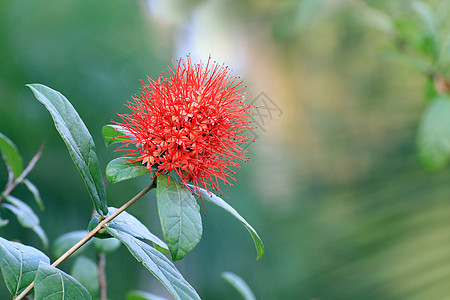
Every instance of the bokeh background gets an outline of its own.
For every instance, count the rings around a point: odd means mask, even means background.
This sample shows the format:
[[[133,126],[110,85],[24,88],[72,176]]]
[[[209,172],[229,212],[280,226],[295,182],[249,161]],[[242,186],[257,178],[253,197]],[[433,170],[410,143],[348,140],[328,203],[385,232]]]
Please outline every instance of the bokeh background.
[[[258,262],[252,240],[243,226],[227,213],[211,205],[206,206],[203,239],[195,250],[176,265],[204,299],[238,299],[238,294],[219,276],[222,271],[232,271],[246,280],[259,299],[448,299],[450,294],[450,168],[432,173],[423,170],[416,157],[416,131],[425,106],[424,76],[400,61],[386,59],[382,49],[391,42],[387,35],[368,26],[361,11],[367,5],[391,13],[409,1],[268,0],[158,1],[81,0],[51,1],[2,0],[0,4],[0,131],[14,141],[27,162],[45,140],[45,153],[29,177],[39,188],[47,209],[38,213],[51,244],[62,233],[86,228],[92,214],[92,204],[83,182],[53,124],[49,114],[26,87],[26,83],[42,83],[59,91],[71,101],[93,135],[102,167],[118,155],[103,145],[101,127],[126,110],[123,104],[139,91],[140,79],[157,76],[171,64],[171,60],[190,53],[194,60],[212,59],[230,66],[245,82],[255,102],[263,100],[272,110],[262,109],[257,117],[256,142],[248,146],[250,161],[242,164],[235,185],[224,189],[227,199],[256,229],[265,243],[265,255]],[[125,299],[126,291],[138,289],[169,297],[162,285],[128,253],[124,246],[106,257],[109,299]],[[118,207],[145,186],[150,178],[141,178],[107,186],[109,205]],[[129,209],[156,234],[162,237],[153,193]],[[1,237],[18,240],[51,254],[30,230],[22,229],[7,212],[1,211],[2,217],[11,219],[10,224],[0,230]],[[26,190],[19,188],[14,194],[39,211]],[[7,174],[3,162],[0,168],[0,185],[6,183]],[[445,1],[426,1],[442,13]],[[9,298],[4,282],[0,281],[0,299]],[[70,270],[72,259],[62,265],[63,270]],[[94,252],[85,253],[94,259]]]

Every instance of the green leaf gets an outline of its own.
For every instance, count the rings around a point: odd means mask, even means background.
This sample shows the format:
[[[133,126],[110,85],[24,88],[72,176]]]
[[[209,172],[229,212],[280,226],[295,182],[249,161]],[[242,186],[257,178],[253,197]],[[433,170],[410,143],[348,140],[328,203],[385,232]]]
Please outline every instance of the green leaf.
[[[450,158],[450,97],[439,97],[430,102],[422,118],[418,132],[417,142],[419,159],[425,168],[429,170],[437,170],[443,168],[448,162]]]
[[[76,279],[62,271],[48,264],[41,261],[36,275],[35,284],[35,293],[34,300],[50,300],[73,299],[92,299],[87,289],[80,284]]]
[[[96,263],[90,259],[82,256],[79,256],[75,261],[72,267],[71,275],[77,280],[88,290],[92,297],[95,297],[98,293],[99,289],[98,272],[98,268]]]
[[[109,162],[106,168],[106,175],[109,180],[114,183],[129,179],[150,173],[150,170],[144,165],[140,162],[130,163],[128,159],[123,157],[119,157]]]
[[[223,200],[219,197],[213,194],[211,194],[207,191],[205,189],[199,188],[200,193],[203,200],[206,200],[213,203],[218,206],[222,208],[231,214],[241,222],[242,222],[252,236],[257,252],[257,259],[261,258],[264,252],[263,244],[261,239],[255,230],[236,210]],[[197,190],[193,185],[189,184],[187,185],[193,192]]]
[[[160,247],[164,249],[168,250],[168,246],[161,240],[156,236],[149,231],[148,228],[132,215],[125,211],[116,217],[105,226],[108,228],[112,228],[119,231],[126,233],[134,237],[142,240],[151,242]],[[90,231],[96,227],[99,223],[99,215],[95,214],[90,223],[88,229]],[[115,212],[118,209],[110,206],[108,216]],[[107,238],[111,235],[103,235]]]
[[[252,291],[243,279],[239,276],[233,273],[229,272],[222,272],[221,277],[225,280],[231,285],[242,295],[245,300],[256,300],[256,298],[253,293]]]
[[[125,232],[109,227],[108,226],[107,231],[122,242],[127,247],[131,254],[147,268],[167,289],[176,299],[200,299],[200,298],[195,290],[183,277],[170,260],[157,250],[149,245],[134,237]]]
[[[104,125],[102,129],[102,133],[104,137],[104,141],[106,146],[108,147],[112,144],[117,143],[123,140],[132,140],[126,135],[130,132],[123,127],[124,126],[114,125]]]
[[[39,237],[45,248],[48,246],[48,241],[47,237],[45,233],[40,226],[39,218],[37,216],[33,211],[27,204],[20,200],[10,195],[4,195],[6,201],[10,203],[3,203],[2,206],[3,208],[7,209],[16,216],[18,221],[23,227],[32,229]]]
[[[107,205],[106,192],[95,149],[95,144],[87,128],[76,111],[67,99],[60,93],[41,84],[30,84],[29,86],[39,102],[43,103],[52,116],[57,130],[64,141],[75,164],[84,180],[95,207],[98,212],[104,216],[107,212]]]
[[[9,173],[13,174],[14,178],[17,178],[22,173],[23,169],[23,164],[22,159],[15,144],[7,137],[0,132],[0,149],[3,158],[5,162]]]
[[[121,245],[120,241],[114,238],[104,239],[94,238],[94,244],[97,251],[100,252],[106,253],[115,251]]]
[[[80,230],[78,231],[74,231],[66,233],[58,237],[54,242],[52,246],[52,252],[55,257],[59,257],[62,255],[88,234],[88,231],[84,230]],[[74,255],[72,256],[77,255],[86,249],[88,244],[92,242],[90,241],[89,241],[73,254]]]
[[[39,192],[36,186],[30,181],[26,179],[24,179],[23,182],[27,187],[30,192],[32,193],[35,200],[41,210],[44,210],[44,205]]]
[[[0,265],[5,282],[8,289],[13,296],[17,296],[30,284],[34,281],[35,275],[40,261],[51,263],[48,257],[40,251],[32,247],[15,242],[9,241],[0,237]]]
[[[169,300],[166,298],[164,298],[157,295],[142,291],[134,290],[127,293],[127,300]]]
[[[181,259],[194,249],[201,239],[202,233],[202,222],[200,212],[200,208],[190,190],[185,187],[183,188],[179,182],[172,178],[168,182],[169,176],[162,174],[157,177],[157,185],[156,190],[158,211],[165,240],[169,248],[173,261]]]

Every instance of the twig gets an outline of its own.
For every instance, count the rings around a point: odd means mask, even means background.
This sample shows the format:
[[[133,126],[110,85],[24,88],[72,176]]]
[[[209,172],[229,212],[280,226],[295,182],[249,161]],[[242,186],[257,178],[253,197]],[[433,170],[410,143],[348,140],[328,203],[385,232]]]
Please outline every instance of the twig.
[[[42,154],[45,144],[46,143],[42,143],[37,153],[32,158],[27,166],[19,176],[9,184],[7,186],[5,190],[0,196],[0,202],[2,201],[4,196],[2,195],[9,195],[14,189],[17,185],[21,183],[34,167]]]
[[[83,238],[71,248],[67,251],[54,262],[52,266],[56,267],[71,255],[92,238],[96,234],[108,223],[116,217],[122,212],[128,208],[153,188],[156,186],[154,180],[151,184],[126,203],[118,209],[112,214],[101,221],[100,221],[98,225]],[[16,300],[20,300],[24,298],[34,287],[34,281],[15,299]]]
[[[97,256],[98,264],[98,278],[100,290],[100,300],[107,300],[107,285],[105,268],[106,262],[106,257],[105,253],[101,252],[98,252]]]

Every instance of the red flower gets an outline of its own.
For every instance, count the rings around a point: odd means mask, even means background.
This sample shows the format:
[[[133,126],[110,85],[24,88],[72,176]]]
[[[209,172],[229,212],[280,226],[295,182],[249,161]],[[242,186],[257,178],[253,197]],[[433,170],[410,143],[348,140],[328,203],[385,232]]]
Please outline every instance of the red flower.
[[[191,181],[197,188],[202,187],[206,189],[210,187],[222,194],[219,188],[219,179],[226,184],[230,184],[229,179],[235,180],[231,175],[236,172],[229,167],[239,167],[235,160],[249,160],[244,155],[248,152],[238,145],[253,139],[239,135],[250,127],[248,118],[252,115],[249,110],[252,106],[243,102],[249,97],[243,90],[242,82],[239,78],[231,77],[229,68],[207,61],[206,66],[201,63],[193,65],[189,56],[185,59],[173,63],[174,69],[168,68],[168,78],[163,73],[155,80],[148,78],[149,84],[143,84],[140,96],[131,97],[134,101],[126,104],[132,113],[119,115],[124,123],[116,123],[122,126],[129,132],[132,139],[123,142],[121,149],[130,151],[125,156],[138,156],[133,158],[132,162],[141,161],[151,172],[152,178],[164,173],[176,172],[184,184]],[[133,150],[122,148],[130,145],[136,146]]]

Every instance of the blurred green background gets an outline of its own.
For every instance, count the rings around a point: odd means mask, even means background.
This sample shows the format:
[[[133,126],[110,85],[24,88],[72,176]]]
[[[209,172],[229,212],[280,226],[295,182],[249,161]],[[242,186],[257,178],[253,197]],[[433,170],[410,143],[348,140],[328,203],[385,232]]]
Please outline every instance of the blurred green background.
[[[219,277],[222,271],[232,271],[246,280],[259,299],[450,299],[450,168],[432,174],[423,170],[416,157],[416,130],[425,106],[424,77],[403,63],[383,58],[382,51],[390,42],[389,37],[367,25],[361,12],[367,5],[389,12],[409,1],[305,1],[236,0],[222,1],[150,1],[86,0],[48,1],[2,0],[0,4],[0,131],[15,142],[27,162],[45,140],[44,155],[28,178],[39,187],[46,209],[38,214],[51,243],[63,233],[86,228],[92,214],[92,204],[83,182],[53,124],[49,114],[24,85],[28,83],[42,83],[59,91],[71,101],[93,135],[102,167],[117,154],[102,144],[101,127],[126,110],[123,104],[139,91],[140,79],[157,76],[171,64],[171,60],[190,53],[195,60],[211,58],[230,67],[244,80],[255,99],[262,91],[282,111],[258,120],[260,128],[255,130],[256,142],[248,147],[251,160],[242,164],[234,186],[223,189],[230,203],[255,227],[265,243],[265,254],[261,260],[255,261],[256,252],[248,233],[233,217],[211,205],[206,206],[203,239],[194,251],[176,265],[204,299],[238,299],[238,294]],[[162,285],[128,253],[124,246],[106,257],[109,299],[124,299],[127,290],[140,289],[169,297]],[[150,179],[145,177],[116,184],[107,183],[109,205],[118,207],[145,186]],[[132,207],[129,211],[161,237],[154,193]],[[22,229],[6,211],[1,216],[11,219],[10,224],[0,229],[0,236],[21,241],[51,254],[30,230]],[[14,194],[38,210],[25,189],[19,187]],[[0,185],[6,183],[7,174],[3,162],[0,168]],[[6,300],[9,296],[3,280],[0,284],[0,298]],[[440,12],[448,8],[436,1],[427,1]],[[60,266],[69,271],[72,259]]]

